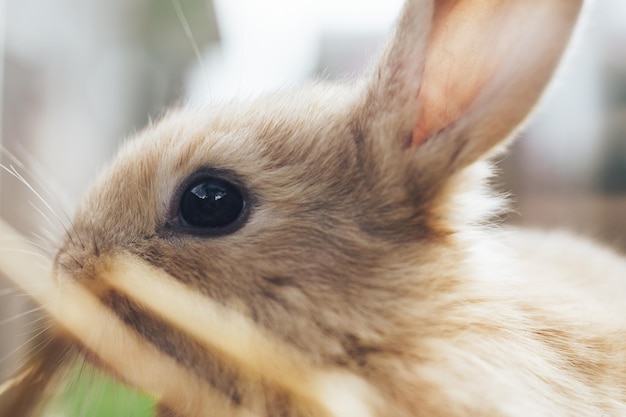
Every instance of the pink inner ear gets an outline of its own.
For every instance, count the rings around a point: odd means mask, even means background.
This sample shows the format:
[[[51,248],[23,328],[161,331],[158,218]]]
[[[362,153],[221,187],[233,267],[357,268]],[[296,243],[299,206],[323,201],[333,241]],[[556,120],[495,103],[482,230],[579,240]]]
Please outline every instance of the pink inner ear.
[[[419,100],[420,104],[420,119],[414,130],[412,144],[417,147],[434,134],[458,120],[465,112],[490,80],[495,76],[499,63],[506,59],[506,41],[503,37],[510,37],[512,31],[507,26],[507,16],[514,7],[505,10],[507,1],[497,0],[438,0],[435,12],[433,29],[428,49]]]

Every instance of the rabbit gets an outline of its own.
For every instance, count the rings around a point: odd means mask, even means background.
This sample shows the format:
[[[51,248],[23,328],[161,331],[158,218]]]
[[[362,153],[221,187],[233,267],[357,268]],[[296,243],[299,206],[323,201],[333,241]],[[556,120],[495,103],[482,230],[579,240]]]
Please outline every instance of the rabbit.
[[[390,40],[372,71],[351,86],[320,83],[269,93],[249,101],[174,109],[131,139],[85,194],[52,266],[48,308],[58,323],[57,343],[77,348],[87,359],[115,377],[154,396],[161,417],[237,416],[342,417],[437,417],[626,416],[626,259],[612,250],[567,234],[499,228],[494,218],[506,209],[506,200],[490,190],[491,158],[502,153],[532,112],[550,82],[579,20],[583,0],[526,0],[492,1],[407,0]]]

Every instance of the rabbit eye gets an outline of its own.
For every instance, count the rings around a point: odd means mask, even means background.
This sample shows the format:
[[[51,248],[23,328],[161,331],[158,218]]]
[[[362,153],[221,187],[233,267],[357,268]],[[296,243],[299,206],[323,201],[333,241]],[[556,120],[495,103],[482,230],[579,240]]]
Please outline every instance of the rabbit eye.
[[[234,185],[223,179],[211,177],[205,177],[196,181],[187,188],[183,193],[181,197],[179,211],[182,222],[185,226],[196,228],[209,229],[216,229],[228,226],[235,222],[240,216],[244,209],[245,205],[245,201],[240,191]]]

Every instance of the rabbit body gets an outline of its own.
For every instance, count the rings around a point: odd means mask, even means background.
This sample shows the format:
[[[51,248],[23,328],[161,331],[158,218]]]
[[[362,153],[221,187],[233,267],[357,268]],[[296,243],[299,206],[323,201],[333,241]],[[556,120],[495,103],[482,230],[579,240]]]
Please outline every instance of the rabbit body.
[[[131,140],[85,196],[54,266],[61,286],[77,285],[88,290],[127,333],[115,338],[116,354],[107,353],[104,339],[88,345],[87,351],[122,379],[133,383],[135,376],[167,368],[162,389],[150,385],[162,401],[162,416],[357,416],[362,417],[513,416],[626,416],[626,309],[621,301],[626,289],[626,260],[610,251],[567,235],[503,230],[487,224],[506,204],[487,187],[491,171],[487,161],[512,136],[531,111],[548,83],[572,32],[581,4],[574,0],[462,1],[408,0],[393,37],[374,71],[354,86],[315,85],[268,94],[249,102],[175,110]],[[222,227],[197,226],[181,218],[181,203],[193,185],[217,179],[237,187],[245,202],[237,219]],[[222,311],[231,331],[208,324],[210,314],[197,314],[191,324],[185,311]],[[144,290],[124,284],[139,274],[154,282]],[[171,291],[157,292],[168,286],[193,293],[193,301],[183,301]],[[158,358],[142,368],[140,357]]]

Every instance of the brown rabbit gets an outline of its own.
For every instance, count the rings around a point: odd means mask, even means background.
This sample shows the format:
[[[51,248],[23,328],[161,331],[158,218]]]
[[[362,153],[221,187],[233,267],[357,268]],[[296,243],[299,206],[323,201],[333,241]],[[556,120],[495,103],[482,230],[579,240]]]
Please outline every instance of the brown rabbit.
[[[373,72],[353,86],[316,85],[266,95],[250,102],[173,111],[130,141],[81,201],[73,225],[54,263],[57,300],[48,307],[68,336],[95,363],[122,380],[155,396],[161,403],[161,416],[433,417],[626,416],[626,261],[608,250],[566,235],[505,231],[487,225],[489,218],[501,210],[503,201],[491,195],[486,183],[491,173],[487,159],[514,134],[536,104],[556,68],[575,25],[583,0],[408,0],[391,41]]]

